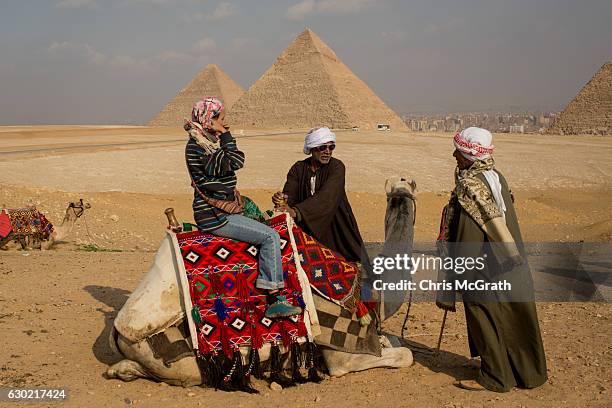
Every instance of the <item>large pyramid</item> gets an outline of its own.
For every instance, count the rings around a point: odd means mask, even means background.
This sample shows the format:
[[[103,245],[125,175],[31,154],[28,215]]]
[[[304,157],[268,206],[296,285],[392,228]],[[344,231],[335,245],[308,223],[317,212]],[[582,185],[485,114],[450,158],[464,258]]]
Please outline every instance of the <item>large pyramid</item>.
[[[232,105],[244,94],[244,90],[236,83],[215,64],[208,65],[188,83],[148,124],[150,126],[182,126],[184,118],[189,118],[194,104],[203,97],[208,96],[214,96],[223,101],[227,109],[231,109]]]
[[[554,123],[549,132],[553,134],[589,134],[612,135],[612,62],[607,62],[602,67],[567,106]]]
[[[390,124],[393,130],[406,130],[405,124],[369,87],[354,74],[318,36],[309,29],[305,29],[282,53],[273,65],[263,75],[234,105],[229,115],[233,127],[262,128],[305,129],[320,125],[336,128],[351,128],[355,126],[365,129],[374,129],[378,123]]]

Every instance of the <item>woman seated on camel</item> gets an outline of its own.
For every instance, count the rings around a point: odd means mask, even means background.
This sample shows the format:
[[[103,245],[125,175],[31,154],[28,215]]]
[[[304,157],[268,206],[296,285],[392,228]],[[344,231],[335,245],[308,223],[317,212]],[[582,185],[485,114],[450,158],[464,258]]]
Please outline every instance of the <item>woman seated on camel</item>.
[[[226,122],[224,106],[218,99],[209,97],[196,103],[193,108],[190,122],[186,120],[185,129],[190,136],[186,146],[186,159],[188,171],[191,177],[194,190],[193,208],[195,221],[200,230],[219,236],[250,243],[259,247],[259,273],[256,283],[256,287],[266,292],[268,305],[265,316],[271,318],[292,316],[301,313],[301,308],[290,304],[285,297],[280,295],[280,289],[284,287],[280,241],[278,232],[264,224],[243,216],[244,201],[236,189],[237,179],[235,172],[244,166],[245,154],[239,150]]]

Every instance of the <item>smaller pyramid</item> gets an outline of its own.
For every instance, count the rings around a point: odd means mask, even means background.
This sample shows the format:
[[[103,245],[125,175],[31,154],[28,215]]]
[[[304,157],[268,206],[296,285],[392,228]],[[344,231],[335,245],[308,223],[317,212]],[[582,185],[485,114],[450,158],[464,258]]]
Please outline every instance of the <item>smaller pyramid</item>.
[[[582,134],[612,135],[612,62],[607,62],[601,68],[568,105],[556,120],[548,133],[569,135]]]
[[[148,126],[182,126],[185,118],[189,118],[194,104],[203,97],[209,96],[213,96],[221,100],[225,105],[226,109],[230,109],[234,102],[240,98],[245,91],[215,64],[209,64],[188,83],[152,120],[148,122]]]
[[[407,130],[404,122],[360,79],[341,61],[331,48],[326,45],[311,29],[306,29],[282,52],[275,62],[263,75],[236,103],[230,113],[230,121],[235,127],[260,128],[305,129],[323,125],[338,129],[359,127],[365,130],[376,129],[379,123],[390,125],[392,130]]]

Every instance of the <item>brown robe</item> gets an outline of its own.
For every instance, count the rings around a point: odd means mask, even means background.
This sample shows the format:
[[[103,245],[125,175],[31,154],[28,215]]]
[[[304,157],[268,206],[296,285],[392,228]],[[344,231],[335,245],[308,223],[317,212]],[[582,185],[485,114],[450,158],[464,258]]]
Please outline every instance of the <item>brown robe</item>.
[[[464,292],[462,296],[464,302],[470,350],[473,357],[481,356],[481,366],[478,381],[489,390],[500,392],[506,392],[517,386],[524,388],[532,388],[542,385],[547,379],[546,359],[540,332],[535,302],[531,301],[507,301],[502,293],[493,293],[491,297],[485,299],[480,295]],[[452,257],[478,257],[488,254],[485,270],[464,274],[460,279],[467,279],[471,281],[482,280],[492,282],[504,279],[510,281],[514,290],[519,290],[524,294],[533,294],[531,271],[527,263],[505,271],[483,244],[487,242],[487,236],[456,200],[452,203],[455,215],[449,223],[451,248],[450,253]],[[507,183],[504,177],[499,173],[502,193],[507,208],[506,215],[506,224],[515,241],[523,259],[527,260],[517,217]],[[477,176],[482,179],[487,187],[486,178],[481,174]]]
[[[328,164],[321,166],[314,174],[310,166],[310,158],[294,163],[288,173],[283,191],[288,197],[288,206],[295,207],[299,212],[297,223],[304,231],[315,238],[325,246],[341,254],[348,260],[358,262],[367,259],[362,238],[345,190],[345,165],[339,160],[333,157]],[[316,174],[315,195],[311,194],[310,178]]]

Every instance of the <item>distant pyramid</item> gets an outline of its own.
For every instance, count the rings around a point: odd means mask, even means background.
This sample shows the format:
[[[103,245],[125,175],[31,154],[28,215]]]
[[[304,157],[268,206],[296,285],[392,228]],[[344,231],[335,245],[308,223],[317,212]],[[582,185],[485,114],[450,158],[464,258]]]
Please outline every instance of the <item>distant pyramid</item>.
[[[229,110],[237,99],[244,93],[244,90],[216,65],[210,64],[194,77],[189,84],[176,95],[148,124],[150,126],[182,126],[184,118],[189,118],[194,104],[200,99],[207,96],[215,96],[221,100]]]
[[[283,51],[274,64],[263,75],[234,105],[230,114],[230,122],[234,127],[238,126],[256,128],[296,128],[305,129],[320,125],[336,128],[351,128],[356,126],[365,129],[375,129],[378,123],[390,124],[393,130],[407,130],[404,122],[362,81],[354,74],[318,36],[307,28]]]
[[[549,133],[556,134],[589,134],[612,135],[612,62],[607,62],[602,67],[567,106],[557,119],[549,131]]]

